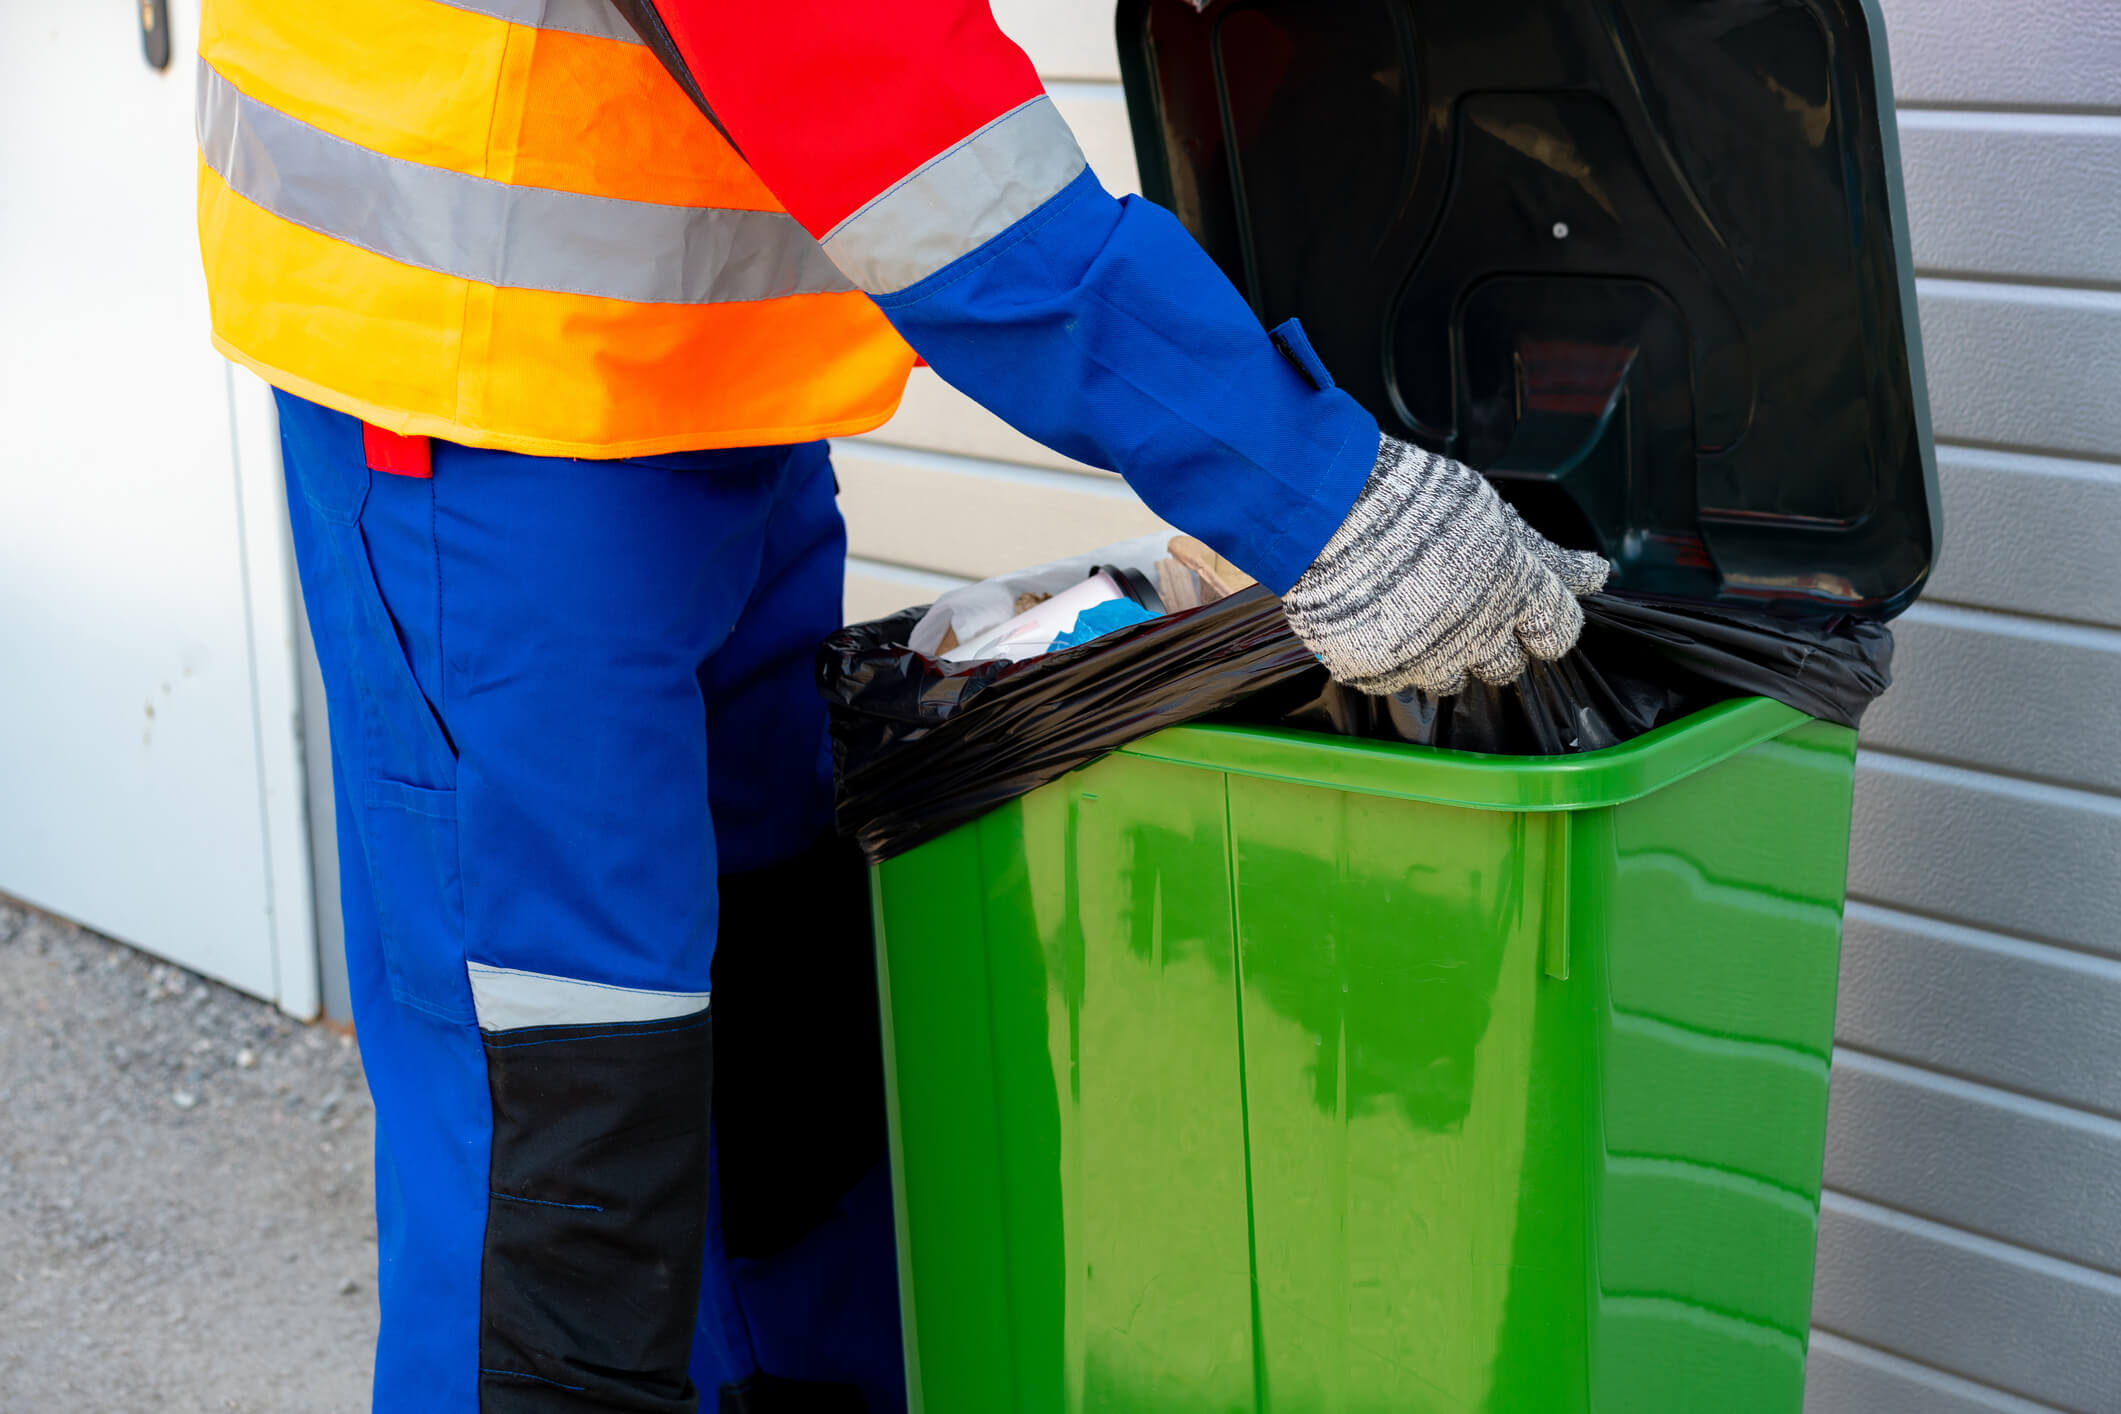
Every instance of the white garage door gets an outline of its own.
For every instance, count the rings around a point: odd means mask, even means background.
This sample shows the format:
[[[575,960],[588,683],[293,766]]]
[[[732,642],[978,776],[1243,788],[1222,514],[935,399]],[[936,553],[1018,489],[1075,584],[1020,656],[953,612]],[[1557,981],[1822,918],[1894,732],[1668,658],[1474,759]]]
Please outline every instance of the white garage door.
[[[146,64],[132,4],[0,4],[0,889],[308,1014],[316,1007],[316,969],[302,804],[288,564],[270,394],[212,353],[192,215],[193,0],[175,0],[173,62],[161,73]]]

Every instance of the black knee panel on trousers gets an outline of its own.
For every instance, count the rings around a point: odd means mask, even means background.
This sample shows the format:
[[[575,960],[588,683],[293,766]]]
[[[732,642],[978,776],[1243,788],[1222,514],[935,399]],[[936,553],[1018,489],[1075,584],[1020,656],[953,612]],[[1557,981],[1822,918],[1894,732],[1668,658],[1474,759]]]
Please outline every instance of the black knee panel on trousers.
[[[706,1234],[709,1117],[713,1074],[713,1028],[702,1014],[665,1021],[516,1029],[485,1036],[493,1119],[489,1204],[481,1279],[481,1409],[496,1414],[597,1408],[651,1414],[691,1414],[698,1400],[688,1370]]]

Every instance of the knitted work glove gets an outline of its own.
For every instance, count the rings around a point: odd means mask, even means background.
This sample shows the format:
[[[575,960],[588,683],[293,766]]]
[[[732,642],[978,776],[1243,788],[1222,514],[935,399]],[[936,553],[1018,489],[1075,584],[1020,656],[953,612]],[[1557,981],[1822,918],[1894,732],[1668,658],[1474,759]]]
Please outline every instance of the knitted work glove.
[[[1461,691],[1468,674],[1499,686],[1518,678],[1531,658],[1554,660],[1573,647],[1584,621],[1574,596],[1598,590],[1611,567],[1597,554],[1564,550],[1530,529],[1478,473],[1456,461],[1386,437],[1369,481],[1338,532],[1283,599],[1291,625],[1339,682],[1379,695],[1412,687],[1439,697]]]

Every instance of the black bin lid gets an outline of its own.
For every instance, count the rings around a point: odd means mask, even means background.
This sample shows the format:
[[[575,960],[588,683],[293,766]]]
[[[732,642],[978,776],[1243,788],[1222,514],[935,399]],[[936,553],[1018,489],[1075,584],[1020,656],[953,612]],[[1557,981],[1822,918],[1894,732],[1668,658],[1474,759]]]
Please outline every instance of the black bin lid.
[[[1940,518],[1881,19],[1866,0],[1120,0],[1117,30],[1144,192],[1176,212],[1271,326],[1296,315],[1328,369],[1389,430],[1482,468],[1533,523],[1563,542],[1604,551],[1626,589],[1826,615],[1892,616],[1914,600],[1935,557]]]

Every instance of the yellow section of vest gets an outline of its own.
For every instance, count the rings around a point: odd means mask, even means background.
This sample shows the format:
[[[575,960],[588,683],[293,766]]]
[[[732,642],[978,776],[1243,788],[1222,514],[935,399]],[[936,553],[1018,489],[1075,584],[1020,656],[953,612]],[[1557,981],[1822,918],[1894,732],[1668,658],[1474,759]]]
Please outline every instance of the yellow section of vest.
[[[278,386],[394,431],[531,454],[606,458],[804,440],[874,428],[893,412],[914,357],[867,296],[853,290],[644,46],[629,40],[610,7],[574,0],[499,0],[463,7],[434,0],[343,0],[327,8],[281,0],[207,0],[201,24],[199,222],[217,348]],[[535,26],[501,17],[511,12],[610,18],[610,33]]]

